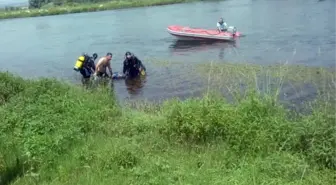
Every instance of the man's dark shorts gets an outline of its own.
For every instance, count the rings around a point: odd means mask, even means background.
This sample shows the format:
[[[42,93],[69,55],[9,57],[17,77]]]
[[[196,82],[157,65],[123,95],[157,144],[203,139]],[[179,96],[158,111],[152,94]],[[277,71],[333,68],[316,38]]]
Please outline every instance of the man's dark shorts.
[[[100,77],[108,77],[108,74],[105,72],[103,72],[97,71],[97,76]]]

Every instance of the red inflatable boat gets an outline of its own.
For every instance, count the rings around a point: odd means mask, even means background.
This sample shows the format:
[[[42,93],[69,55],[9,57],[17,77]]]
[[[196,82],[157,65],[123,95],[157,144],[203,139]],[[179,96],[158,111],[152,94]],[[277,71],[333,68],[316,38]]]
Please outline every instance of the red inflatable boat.
[[[214,29],[210,30],[207,29],[193,28],[183,26],[175,25],[171,25],[173,26],[168,26],[167,30],[171,35],[175,36],[180,39],[205,39],[224,40],[230,41],[234,40],[234,38],[241,36],[241,33],[240,33],[236,31],[230,32],[231,31],[223,32],[218,32],[220,31]]]

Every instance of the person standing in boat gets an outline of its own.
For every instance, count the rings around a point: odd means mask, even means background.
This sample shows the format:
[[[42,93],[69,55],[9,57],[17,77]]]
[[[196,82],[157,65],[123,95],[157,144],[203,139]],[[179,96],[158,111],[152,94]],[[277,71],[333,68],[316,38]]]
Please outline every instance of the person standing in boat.
[[[222,32],[224,32],[228,30],[227,23],[223,21],[223,18],[220,18],[219,22],[217,22],[217,27],[220,32],[224,31]]]

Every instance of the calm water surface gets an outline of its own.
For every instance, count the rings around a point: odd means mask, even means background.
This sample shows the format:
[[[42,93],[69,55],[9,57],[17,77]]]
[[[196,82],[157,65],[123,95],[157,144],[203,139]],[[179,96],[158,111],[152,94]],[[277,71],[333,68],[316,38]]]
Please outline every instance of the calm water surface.
[[[0,35],[1,47],[0,54],[1,70],[8,70],[25,77],[55,77],[77,83],[80,81],[79,74],[74,72],[72,68],[76,59],[83,51],[91,54],[96,51],[100,57],[110,51],[114,54],[112,68],[116,71],[122,71],[122,62],[124,53],[128,50],[135,53],[139,58],[143,60],[148,70],[148,76],[142,84],[122,81],[115,82],[115,90],[120,98],[143,98],[156,100],[175,96],[186,97],[200,91],[199,78],[190,76],[189,67],[212,60],[223,62],[246,62],[260,64],[269,64],[287,61],[292,64],[303,64],[309,66],[335,67],[335,0],[320,1],[316,0],[229,0],[219,2],[203,2],[144,8],[139,8],[89,13],[8,20],[0,20]],[[219,17],[224,17],[228,24],[236,26],[246,36],[239,39],[235,44],[223,43],[192,43],[178,41],[166,32],[166,26],[174,24],[179,24],[193,27],[214,28]],[[185,64],[168,66],[145,62],[155,58],[159,60],[180,61]]]

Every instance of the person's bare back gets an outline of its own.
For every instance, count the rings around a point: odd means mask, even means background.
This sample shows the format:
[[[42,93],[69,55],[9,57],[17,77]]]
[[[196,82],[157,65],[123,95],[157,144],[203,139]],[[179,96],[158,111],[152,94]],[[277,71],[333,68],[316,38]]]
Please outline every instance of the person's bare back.
[[[110,62],[112,58],[112,53],[107,53],[105,57],[100,58],[96,66],[96,76],[101,77],[105,76],[106,75],[108,76],[106,72],[106,68],[108,68],[110,73],[110,77],[112,77],[113,72],[112,71],[111,64]]]

